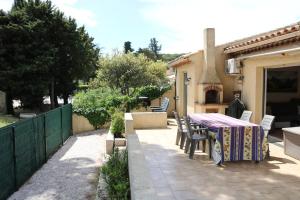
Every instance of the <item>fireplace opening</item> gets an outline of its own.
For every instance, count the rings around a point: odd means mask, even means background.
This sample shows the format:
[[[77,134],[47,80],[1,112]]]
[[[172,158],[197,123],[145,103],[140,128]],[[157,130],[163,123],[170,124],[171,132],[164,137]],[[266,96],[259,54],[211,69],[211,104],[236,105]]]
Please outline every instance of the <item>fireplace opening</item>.
[[[208,90],[207,92],[206,90],[205,97],[205,102],[206,104],[215,103],[219,103],[219,92],[216,90]]]

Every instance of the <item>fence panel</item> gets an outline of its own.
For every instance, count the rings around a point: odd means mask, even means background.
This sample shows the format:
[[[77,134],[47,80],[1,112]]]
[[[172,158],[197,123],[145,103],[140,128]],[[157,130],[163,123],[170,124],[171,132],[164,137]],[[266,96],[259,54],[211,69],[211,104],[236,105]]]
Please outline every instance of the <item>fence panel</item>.
[[[71,135],[72,133],[72,106],[73,105],[69,104],[61,108],[62,110],[62,133],[64,143]]]
[[[7,198],[15,189],[15,185],[14,164],[14,148],[13,135],[13,131],[12,126],[7,126],[5,127],[0,129],[0,199],[3,200]]]
[[[47,158],[55,152],[59,147],[59,146],[63,144],[61,125],[61,110],[62,109],[58,108],[56,109],[55,109],[46,113],[45,114],[45,123],[46,143],[46,154]]]
[[[36,161],[36,145],[35,130],[34,126],[33,119],[29,119],[17,122],[14,126],[15,144],[15,155],[16,171],[15,169],[16,175],[16,183],[17,187],[21,186],[35,171],[38,167]]]
[[[0,200],[4,200],[20,186],[40,167],[44,164],[51,154],[52,155],[72,133],[72,106],[69,104],[40,115],[34,118],[20,121],[0,129]]]
[[[35,129],[35,138],[36,154],[36,158],[37,168],[41,167],[46,161],[46,151],[45,132],[45,115],[42,114],[34,118],[33,121]]]

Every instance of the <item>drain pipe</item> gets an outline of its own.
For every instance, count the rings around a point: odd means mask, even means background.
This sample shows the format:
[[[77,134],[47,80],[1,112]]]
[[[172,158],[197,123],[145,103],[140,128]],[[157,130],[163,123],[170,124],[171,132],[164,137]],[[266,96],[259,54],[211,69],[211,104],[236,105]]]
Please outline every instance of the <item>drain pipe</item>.
[[[177,78],[177,69],[175,69],[175,80],[174,84],[175,90],[175,96],[173,97],[175,106],[176,113],[177,111],[177,80],[176,82]]]

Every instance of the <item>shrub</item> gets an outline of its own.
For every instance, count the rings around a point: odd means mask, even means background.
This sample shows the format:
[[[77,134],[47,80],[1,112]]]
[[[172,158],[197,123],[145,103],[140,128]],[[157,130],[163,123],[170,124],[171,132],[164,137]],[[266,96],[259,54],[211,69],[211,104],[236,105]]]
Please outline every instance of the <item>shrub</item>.
[[[119,92],[107,88],[91,89],[77,93],[74,97],[73,108],[74,113],[81,115],[87,118],[89,121],[96,129],[100,127],[110,120],[111,117],[116,110],[124,112],[128,112],[132,109],[137,108],[140,106],[138,98],[140,96],[147,96],[151,100],[155,99],[163,95],[171,87],[169,86],[161,87],[149,85],[150,86],[144,86],[137,89],[133,92],[131,96],[123,95]]]
[[[147,85],[149,86],[144,86],[137,89],[134,95],[137,97],[141,96],[145,96],[149,98],[149,100],[153,100],[162,96],[166,91],[170,90],[171,86],[170,85],[160,86],[162,87],[151,85]]]
[[[128,164],[128,155],[127,150],[123,151],[119,151],[117,147],[114,152],[107,162],[101,167],[101,172],[105,181],[107,184],[107,189],[111,199],[130,199],[130,185],[129,181]]]
[[[120,95],[113,91],[105,89],[95,89],[91,90],[87,90],[85,93],[84,91],[80,92],[75,95],[73,105],[73,109],[74,113],[81,115],[87,118],[92,125],[96,128],[99,128],[107,122],[108,122],[110,118],[110,114],[109,111],[111,106],[120,107],[121,107],[121,102],[117,101],[112,103],[111,100],[116,99]]]
[[[123,132],[124,132],[125,128],[124,123],[124,113],[121,112],[117,112],[113,114],[112,118],[111,127],[111,131],[115,136],[116,137],[121,137]]]

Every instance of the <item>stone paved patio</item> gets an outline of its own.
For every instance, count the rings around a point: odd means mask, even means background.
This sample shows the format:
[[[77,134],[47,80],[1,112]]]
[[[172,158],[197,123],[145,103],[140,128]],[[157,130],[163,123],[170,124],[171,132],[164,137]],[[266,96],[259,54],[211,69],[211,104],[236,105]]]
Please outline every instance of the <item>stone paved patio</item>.
[[[199,151],[195,153],[194,160],[190,160],[187,155],[179,147],[175,145],[175,141],[177,126],[168,126],[168,129],[136,130],[139,139],[145,154],[147,166],[149,168],[151,177],[154,184],[157,196],[161,199],[178,199],[182,200],[187,199],[199,199],[203,200],[214,199],[230,200],[263,199],[265,200],[270,199],[300,199],[300,161],[284,155],[283,148],[270,143],[271,158],[258,164],[251,161],[229,162],[225,163],[223,167],[218,167],[209,159],[207,155]]]

